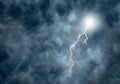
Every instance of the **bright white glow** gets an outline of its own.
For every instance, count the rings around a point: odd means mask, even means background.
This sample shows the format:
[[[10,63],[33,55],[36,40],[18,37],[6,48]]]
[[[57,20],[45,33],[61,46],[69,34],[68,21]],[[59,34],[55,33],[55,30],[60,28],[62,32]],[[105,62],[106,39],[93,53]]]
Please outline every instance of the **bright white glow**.
[[[92,14],[87,14],[83,19],[83,20],[82,24],[85,25],[86,28],[87,26],[88,32],[92,30],[92,31],[98,27],[99,25],[100,27],[100,21],[101,23],[100,18],[97,14],[90,13]]]
[[[87,25],[87,27],[93,27],[95,23],[95,18],[92,16],[88,16],[90,17],[86,17],[85,20],[85,25]]]
[[[92,14],[94,13],[86,15],[83,19],[81,24],[78,25],[80,26],[82,23],[82,25],[84,29],[84,31],[77,36],[79,37],[77,37],[75,42],[71,45],[69,49],[70,53],[69,59],[68,62],[70,65],[69,73],[70,72],[71,74],[72,70],[72,69],[74,65],[74,60],[72,59],[73,57],[73,52],[75,48],[77,43],[80,41],[82,35],[83,36],[84,34],[85,37],[84,42],[87,46],[87,42],[88,38],[86,33],[94,29],[100,25],[100,20],[97,14]]]

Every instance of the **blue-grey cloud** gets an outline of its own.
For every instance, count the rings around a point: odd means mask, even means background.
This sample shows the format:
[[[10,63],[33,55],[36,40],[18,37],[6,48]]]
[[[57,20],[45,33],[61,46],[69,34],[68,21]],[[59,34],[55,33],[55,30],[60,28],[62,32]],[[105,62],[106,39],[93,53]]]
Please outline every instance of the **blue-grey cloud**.
[[[120,47],[119,49],[120,43],[120,28],[119,30],[120,22],[120,0],[90,0],[92,1],[86,0],[25,0],[0,0],[0,84],[119,84],[120,82],[119,78],[120,72],[119,68],[120,62]],[[70,52],[69,51],[69,46],[75,41],[78,34],[82,32],[82,26],[78,27],[79,22],[82,18],[87,12],[95,12],[100,14],[102,21],[101,27],[97,30],[88,35],[87,46],[83,44],[84,35],[81,41],[77,45],[75,49],[73,59],[75,62],[71,73],[68,72],[69,67],[68,64],[68,60]]]

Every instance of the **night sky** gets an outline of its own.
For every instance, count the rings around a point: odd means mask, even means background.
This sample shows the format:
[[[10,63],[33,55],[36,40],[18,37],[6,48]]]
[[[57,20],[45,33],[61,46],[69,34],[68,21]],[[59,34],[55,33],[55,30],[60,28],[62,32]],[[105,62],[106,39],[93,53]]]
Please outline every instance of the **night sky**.
[[[120,84],[120,0],[0,0],[0,84]],[[83,27],[79,22],[81,21],[85,14],[89,14],[89,11],[100,15],[101,21],[101,25],[95,30],[91,32],[86,32],[88,37],[87,44],[86,46],[83,42],[84,38],[85,40],[84,35],[74,49],[73,54],[74,65],[70,74],[69,71],[68,61],[70,53],[69,49],[71,45],[76,39],[78,34],[82,33]]]

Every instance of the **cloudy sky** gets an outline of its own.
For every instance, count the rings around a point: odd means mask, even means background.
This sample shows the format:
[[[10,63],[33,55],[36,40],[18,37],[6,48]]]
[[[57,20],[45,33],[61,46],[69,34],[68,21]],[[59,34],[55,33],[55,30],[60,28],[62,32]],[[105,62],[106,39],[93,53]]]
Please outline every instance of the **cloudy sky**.
[[[120,84],[120,0],[0,0],[0,84]],[[69,62],[70,52],[70,48],[72,44],[76,41],[78,35],[83,32],[85,24],[81,24],[82,19],[87,15],[89,15],[89,13],[93,13],[99,15],[99,19],[97,21],[101,23],[100,26],[91,31],[86,31],[86,33],[88,38],[86,46],[84,43],[85,35],[82,36],[72,52],[73,54],[72,60],[74,61],[74,65],[70,73],[69,70],[71,65]]]

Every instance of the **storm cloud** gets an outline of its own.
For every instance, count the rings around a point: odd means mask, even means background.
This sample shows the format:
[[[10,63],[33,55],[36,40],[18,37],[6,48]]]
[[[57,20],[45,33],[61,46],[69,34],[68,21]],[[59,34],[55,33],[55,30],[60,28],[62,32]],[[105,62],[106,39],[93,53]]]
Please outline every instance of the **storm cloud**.
[[[119,84],[120,82],[120,51],[120,0],[0,0],[0,84]],[[84,15],[89,12],[93,12],[97,13],[101,16],[102,20],[101,26],[95,31],[87,34],[89,39],[87,41],[87,46],[83,44],[82,40],[78,43],[73,54],[74,54],[73,60],[75,62],[71,73],[68,72],[69,67],[68,66],[68,60],[70,52],[69,48],[76,39],[78,34],[82,32],[82,26],[78,28],[78,24]]]

